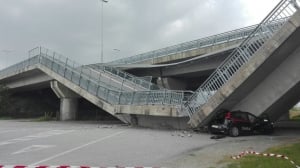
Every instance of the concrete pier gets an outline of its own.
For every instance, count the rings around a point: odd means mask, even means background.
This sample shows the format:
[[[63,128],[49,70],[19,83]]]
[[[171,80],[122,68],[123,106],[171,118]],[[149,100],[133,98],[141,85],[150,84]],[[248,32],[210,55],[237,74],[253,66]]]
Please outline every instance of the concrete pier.
[[[76,120],[77,116],[78,108],[78,101],[79,95],[78,95],[71,90],[61,84],[57,81],[50,81],[51,87],[54,92],[60,99],[60,120],[64,121],[67,120]]]

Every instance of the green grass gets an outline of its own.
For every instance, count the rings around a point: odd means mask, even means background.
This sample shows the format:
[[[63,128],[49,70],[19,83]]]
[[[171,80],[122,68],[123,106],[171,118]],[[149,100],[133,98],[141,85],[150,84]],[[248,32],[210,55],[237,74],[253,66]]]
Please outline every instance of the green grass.
[[[233,161],[233,162],[228,165],[228,168],[278,168],[287,168],[292,167],[290,168],[296,167],[290,163],[289,160],[281,159],[273,157],[256,156],[252,155],[247,155],[241,159]],[[298,142],[294,144],[285,145],[271,148],[264,152],[265,153],[269,153],[282,154],[289,157],[289,159],[294,161],[297,165],[300,165],[300,142]]]
[[[49,121],[54,120],[56,119],[52,117],[53,115],[53,113],[51,112],[46,112],[43,114],[45,115],[33,120],[34,121]]]
[[[293,120],[300,120],[300,110],[298,108],[294,108],[290,110],[290,119]]]
[[[300,120],[300,115],[298,115],[291,118],[293,120]]]
[[[14,119],[12,117],[4,116],[0,116],[0,120],[9,120]]]

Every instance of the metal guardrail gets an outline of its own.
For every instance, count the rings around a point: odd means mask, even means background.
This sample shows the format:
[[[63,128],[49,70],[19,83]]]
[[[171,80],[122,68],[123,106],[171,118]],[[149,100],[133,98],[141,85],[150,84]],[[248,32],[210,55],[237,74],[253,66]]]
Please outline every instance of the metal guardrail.
[[[96,77],[91,70],[86,70],[85,66],[77,64],[73,61],[47,49],[41,47],[37,47],[29,51],[29,59],[26,60],[0,71],[0,78],[5,78],[11,75],[14,75],[27,70],[25,69],[34,66],[41,65],[49,69],[53,72],[63,77],[73,83],[79,86],[91,94],[100,98],[112,104],[125,105],[153,105],[151,104],[160,105],[162,104],[167,105],[172,105],[180,108],[183,103],[185,91],[161,90],[135,91],[123,91],[118,88],[110,86],[111,84],[106,81],[101,81],[100,76]]]
[[[250,26],[234,30],[219,34],[199,39],[179,44],[148,52],[121,59],[120,59],[113,61],[107,63],[110,64],[127,64],[140,62],[157,58],[173,54],[181,53],[186,51],[195,49],[202,48],[219,44],[237,40],[245,39],[257,26],[258,25],[253,25],[251,26]]]
[[[196,91],[190,98],[184,106],[184,110],[191,116],[200,109],[202,105],[209,101],[216,101],[212,99],[212,97],[216,91],[226,84],[227,81],[239,70],[241,66],[247,63],[257,50],[261,48],[262,45],[276,33],[289,18],[291,16],[298,10],[298,6],[296,0],[282,0],[271,12],[253,31],[225,60],[210,76]],[[276,25],[274,27],[275,23],[281,23]]]

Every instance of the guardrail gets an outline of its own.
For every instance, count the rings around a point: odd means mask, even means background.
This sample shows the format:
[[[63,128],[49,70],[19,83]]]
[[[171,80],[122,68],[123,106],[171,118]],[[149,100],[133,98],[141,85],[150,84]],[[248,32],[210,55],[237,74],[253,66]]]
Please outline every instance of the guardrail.
[[[5,78],[11,75],[14,75],[26,71],[27,68],[38,65],[42,65],[73,83],[79,86],[91,94],[100,98],[112,104],[125,105],[167,105],[173,105],[180,109],[183,102],[185,93],[184,91],[164,90],[131,91],[123,91],[118,88],[112,86],[105,81],[101,81],[101,78],[96,77],[89,69],[87,72],[85,66],[80,65],[71,60],[53,52],[49,52],[49,50],[41,47],[33,48],[29,53],[29,59],[26,60],[0,71],[0,78]]]
[[[246,64],[249,60],[260,47],[278,31],[282,26],[298,9],[297,4],[295,0],[282,0],[271,12],[253,31],[225,60],[210,76],[196,91],[190,98],[185,105],[184,109],[190,117],[203,106],[202,105],[209,101],[216,101],[211,98],[218,89],[219,89],[239,70],[242,65]]]

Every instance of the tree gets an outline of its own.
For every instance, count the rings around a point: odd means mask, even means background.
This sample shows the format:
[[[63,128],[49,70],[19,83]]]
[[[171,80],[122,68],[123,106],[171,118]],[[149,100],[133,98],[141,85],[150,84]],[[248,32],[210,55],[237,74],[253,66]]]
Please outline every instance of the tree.
[[[8,88],[3,85],[0,85],[0,116],[8,115],[7,109],[10,103],[10,95],[8,91]]]

